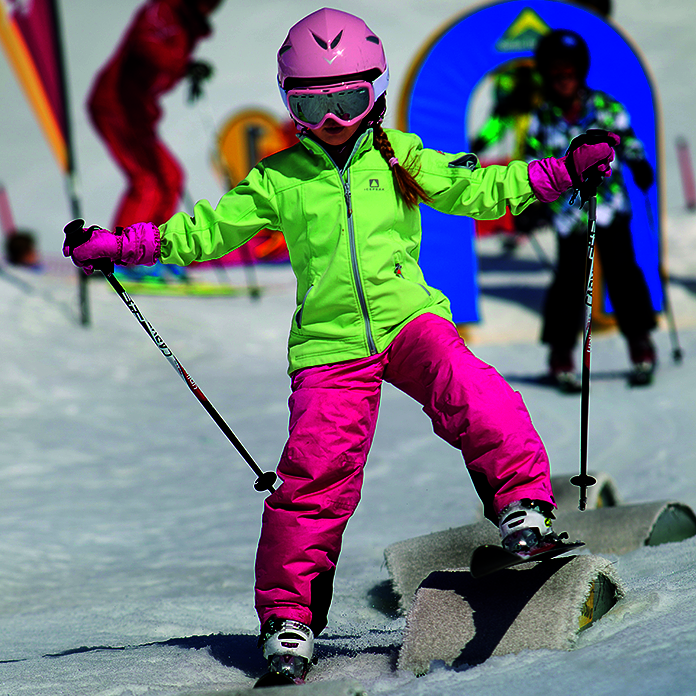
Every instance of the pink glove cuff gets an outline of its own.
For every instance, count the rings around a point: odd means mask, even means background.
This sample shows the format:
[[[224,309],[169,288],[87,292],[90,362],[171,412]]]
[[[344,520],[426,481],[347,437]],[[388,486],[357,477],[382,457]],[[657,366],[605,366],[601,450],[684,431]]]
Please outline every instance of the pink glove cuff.
[[[159,260],[161,249],[161,241],[158,227],[152,223],[137,223],[125,228],[118,238],[122,242],[119,251],[119,257],[115,262],[123,265],[153,265]]]
[[[538,200],[544,203],[549,203],[557,200],[560,195],[570,187],[572,183],[570,175],[566,166],[565,157],[560,159],[550,158],[531,161],[528,166],[528,174],[531,187],[534,194]]]

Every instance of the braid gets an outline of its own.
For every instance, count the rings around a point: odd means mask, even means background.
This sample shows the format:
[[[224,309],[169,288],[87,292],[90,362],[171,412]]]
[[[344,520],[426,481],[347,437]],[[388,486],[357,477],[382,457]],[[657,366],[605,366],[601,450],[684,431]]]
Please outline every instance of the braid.
[[[393,177],[397,187],[408,208],[415,208],[421,202],[430,202],[431,198],[424,190],[415,178],[414,174],[410,170],[411,152],[403,165],[399,164],[387,135],[380,124],[376,122],[373,126],[373,138],[375,146],[379,151],[392,170]]]

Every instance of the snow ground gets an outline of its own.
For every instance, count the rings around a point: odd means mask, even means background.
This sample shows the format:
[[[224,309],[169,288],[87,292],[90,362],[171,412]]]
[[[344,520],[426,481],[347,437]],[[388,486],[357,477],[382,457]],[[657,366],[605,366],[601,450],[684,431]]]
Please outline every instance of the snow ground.
[[[75,326],[73,272],[59,269],[42,276],[20,276],[43,292],[28,293],[8,282],[0,282],[3,331],[0,341],[7,360],[2,375],[0,467],[0,694],[88,696],[164,695],[186,690],[248,685],[261,667],[255,646],[256,621],[252,607],[253,557],[260,524],[261,495],[252,490],[253,476],[105,282],[92,282],[94,325],[90,330]],[[583,636],[572,653],[535,652],[495,659],[462,673],[441,668],[420,679],[391,669],[394,647],[399,644],[404,620],[375,609],[374,592],[387,578],[382,549],[397,540],[476,521],[478,502],[456,452],[437,439],[417,406],[393,388],[385,388],[378,432],[367,470],[364,497],[346,535],[329,630],[319,646],[327,657],[314,677],[357,677],[372,694],[498,694],[516,677],[516,693],[601,694],[693,694],[696,640],[696,540],[641,550],[614,560],[628,590],[626,599]],[[286,267],[259,269],[267,291],[260,303],[244,298],[183,299],[136,297],[138,305],[264,469],[273,467],[283,446],[286,426],[285,330],[293,305],[292,279]],[[684,362],[671,362],[669,334],[663,329],[656,335],[662,362],[655,385],[643,391],[625,387],[626,350],[616,334],[601,334],[594,340],[590,438],[590,467],[611,474],[626,502],[674,499],[696,508],[695,450],[696,296],[672,284]],[[496,295],[484,295],[484,322],[472,345],[479,356],[495,365],[524,396],[550,454],[555,474],[574,474],[578,463],[579,401],[532,383],[544,363],[543,349],[531,340],[500,341],[505,326],[533,315]],[[482,256],[496,253],[491,244],[483,245]],[[530,248],[519,253],[533,267]],[[696,278],[696,263],[684,271]]]
[[[14,272],[15,282],[0,276],[0,394],[0,559],[0,695],[5,696],[166,696],[188,691],[250,685],[262,666],[255,646],[256,618],[253,611],[253,558],[259,530],[262,496],[252,490],[253,476],[105,282],[91,282],[93,328],[76,326],[75,281],[70,265],[54,256],[68,212],[55,168],[12,81],[3,71],[3,131],[14,135],[3,144],[0,169],[19,222],[40,230],[48,268],[42,275]],[[516,694],[693,694],[696,674],[696,540],[639,550],[614,560],[628,597],[581,637],[574,652],[540,651],[499,658],[460,673],[440,667],[421,679],[392,669],[394,647],[400,643],[403,620],[376,609],[374,588],[388,579],[381,554],[391,542],[477,520],[478,502],[457,453],[436,438],[418,406],[386,386],[377,435],[367,469],[363,500],[347,531],[329,629],[319,642],[324,659],[314,678],[355,676],[374,694],[421,696],[497,695],[513,688]],[[616,333],[597,334],[594,341],[589,465],[612,476],[626,502],[676,500],[696,508],[696,361],[696,217],[682,213],[676,166],[668,148],[668,249],[672,299],[685,360],[675,366],[665,326],[656,335],[662,362],[655,385],[643,391],[625,387],[626,349]],[[285,342],[294,300],[292,276],[286,267],[258,269],[266,292],[260,303],[244,298],[136,298],[138,305],[263,468],[275,466],[287,429]],[[554,474],[574,474],[578,466],[579,402],[533,383],[546,359],[538,335],[537,303],[548,278],[529,246],[520,249],[518,266],[502,272],[495,241],[482,241],[483,322],[471,330],[471,346],[479,356],[495,365],[523,395],[550,454]],[[667,146],[678,133],[694,139],[694,89],[689,77],[696,15],[688,0],[616,0],[616,18],[644,50],[662,89]],[[229,0],[218,15],[219,37],[201,53],[237,63],[252,50],[260,59],[245,73],[220,70],[220,90],[209,96],[212,108],[224,114],[221,92],[226,89],[278,110],[272,81],[274,52],[292,21],[317,6],[306,2],[262,2],[253,7]],[[397,85],[408,60],[425,36],[463,8],[455,2],[440,0],[429,3],[345,3],[341,6],[370,18],[374,29],[385,36]],[[75,67],[73,94],[82,96],[88,85],[90,63],[99,64],[114,44],[136,0],[104,3],[64,2],[70,64]],[[80,115],[76,116],[87,218],[109,219],[121,181]],[[203,151],[209,141],[197,115],[184,111],[181,94],[171,97],[167,131],[175,151],[185,156],[196,195],[217,195]],[[513,290],[522,282],[529,289],[521,296]]]

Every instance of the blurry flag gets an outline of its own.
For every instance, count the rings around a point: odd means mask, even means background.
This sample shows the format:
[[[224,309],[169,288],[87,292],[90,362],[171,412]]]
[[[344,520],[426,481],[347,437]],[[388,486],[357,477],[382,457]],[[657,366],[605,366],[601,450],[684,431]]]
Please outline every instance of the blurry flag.
[[[0,40],[19,81],[22,86],[61,169],[66,173],[72,173],[72,162],[66,99],[65,81],[56,0],[0,0]]]
[[[81,218],[80,204],[76,189],[76,174],[70,132],[66,83],[57,0],[0,0],[0,40],[19,81],[23,88],[58,163],[66,178],[73,219]],[[78,269],[78,287],[81,324],[86,325],[90,324],[86,274]]]

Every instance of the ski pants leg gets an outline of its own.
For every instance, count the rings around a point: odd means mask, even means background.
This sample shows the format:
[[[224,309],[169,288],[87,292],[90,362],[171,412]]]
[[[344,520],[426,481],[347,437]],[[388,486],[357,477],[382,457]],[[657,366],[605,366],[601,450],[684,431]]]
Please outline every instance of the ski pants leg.
[[[603,274],[607,290],[620,331],[629,340],[646,335],[656,327],[655,313],[645,277],[635,258],[635,252],[630,230],[630,218],[626,215],[617,215],[609,227],[597,227],[596,241],[598,254],[601,261]]]
[[[309,625],[317,635],[325,626],[333,589],[333,577],[341,546],[343,532],[360,499],[364,465],[372,442],[380,401],[384,353],[365,359],[303,369],[293,374],[290,407],[289,437],[277,469],[283,484],[265,500],[261,533],[256,560],[256,607],[262,626],[269,617],[293,619]]]
[[[472,354],[451,322],[431,314],[425,314],[413,320],[401,331],[388,350],[389,356],[384,378],[420,403],[431,420],[436,434],[461,452],[476,489],[483,503],[485,516],[497,524],[499,512],[506,506],[523,498],[537,499],[555,505],[550,482],[550,470],[546,450],[534,427],[521,395],[513,390],[495,369]]]
[[[487,516],[497,523],[497,513],[509,503],[526,497],[553,503],[547,454],[519,394],[513,391],[494,368],[479,360],[469,351],[452,323],[429,313],[410,321],[385,352],[365,359],[301,370],[292,376],[289,437],[277,470],[284,483],[266,499],[256,563],[256,607],[262,625],[271,617],[294,619],[310,625],[316,634],[324,628],[332,593],[333,577],[341,546],[343,532],[359,501],[365,463],[373,439],[383,378],[422,404],[424,412],[431,418],[435,433],[461,450]]]

